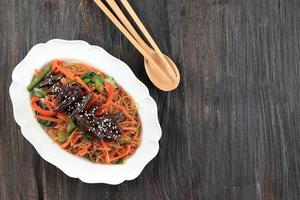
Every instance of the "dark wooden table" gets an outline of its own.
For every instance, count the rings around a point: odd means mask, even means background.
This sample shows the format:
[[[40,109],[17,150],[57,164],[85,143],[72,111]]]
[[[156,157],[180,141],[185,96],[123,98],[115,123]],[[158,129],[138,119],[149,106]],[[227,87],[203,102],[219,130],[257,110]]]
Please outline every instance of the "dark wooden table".
[[[91,0],[82,1],[60,0],[0,0],[0,81],[1,85],[0,110],[0,200],[37,199],[62,200],[110,199],[146,200],[159,199],[221,199],[252,200],[256,199],[275,200],[300,200],[300,32],[300,0],[150,0],[130,1],[137,12],[163,51],[176,61],[181,72],[182,80],[177,90],[168,93],[160,91],[151,84],[143,68],[143,58],[95,5]],[[23,137],[13,117],[11,104],[8,92],[13,68],[21,61],[33,45],[57,38],[73,40],[80,39],[102,47],[131,66],[136,76],[146,84],[158,105],[159,117],[163,132],[158,156],[146,166],[142,173],[137,179],[114,186],[102,184],[86,184],[76,179],[69,178],[54,166],[44,161]]]

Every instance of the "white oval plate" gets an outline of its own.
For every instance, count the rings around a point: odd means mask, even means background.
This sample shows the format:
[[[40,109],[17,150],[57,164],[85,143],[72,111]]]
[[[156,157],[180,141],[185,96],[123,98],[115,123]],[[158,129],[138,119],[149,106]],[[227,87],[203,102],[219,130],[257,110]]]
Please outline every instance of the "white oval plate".
[[[147,88],[142,82],[138,80],[129,67],[123,62],[112,56],[103,49],[99,47],[90,45],[86,42],[82,41],[70,41],[55,39],[44,43],[35,45],[28,53],[24,59],[16,66],[12,74],[12,83],[9,88],[10,96],[12,101],[15,120],[21,128],[22,134],[34,147],[43,159],[54,165],[60,169],[67,175],[71,177],[78,178],[84,182],[89,183],[97,183],[118,184],[126,180],[132,180],[138,176],[149,161],[153,159],[157,154],[159,149],[159,140],[161,136],[161,130],[157,115],[157,106],[155,102],[151,97]],[[137,104],[142,126],[141,144],[137,151],[121,165],[109,165],[93,163],[83,158],[71,154],[59,147],[44,131],[35,119],[30,103],[29,93],[26,88],[33,76],[35,69],[43,66],[54,59],[71,60],[77,60],[88,64],[104,72],[115,79],[117,83],[123,87],[133,98]]]

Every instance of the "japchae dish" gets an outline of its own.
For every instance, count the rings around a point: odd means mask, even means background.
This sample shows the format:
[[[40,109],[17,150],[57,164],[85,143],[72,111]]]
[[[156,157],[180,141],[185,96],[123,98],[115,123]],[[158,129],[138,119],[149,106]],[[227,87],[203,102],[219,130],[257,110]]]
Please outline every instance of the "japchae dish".
[[[92,67],[85,64],[55,60],[41,69],[35,71],[35,75],[27,89],[31,94],[31,106],[35,113],[35,117],[49,136],[63,148],[71,153],[97,163],[118,164],[123,163],[126,158],[133,154],[140,145],[141,135],[141,126],[136,105],[132,98],[115,82],[113,78]]]

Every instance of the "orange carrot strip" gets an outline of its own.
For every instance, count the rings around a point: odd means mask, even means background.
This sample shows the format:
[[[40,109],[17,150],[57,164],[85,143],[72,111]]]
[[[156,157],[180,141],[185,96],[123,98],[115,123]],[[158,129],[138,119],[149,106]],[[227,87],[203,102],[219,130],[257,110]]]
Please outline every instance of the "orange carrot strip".
[[[85,155],[87,155],[85,154],[89,151],[88,150],[87,148],[83,148],[79,150],[76,154],[77,156],[81,156],[81,157]]]
[[[77,130],[76,128],[69,137],[67,141],[65,143],[60,146],[65,149],[66,148],[71,144],[71,141],[76,134]]]
[[[74,73],[79,76],[81,76],[85,74],[85,72],[83,71],[79,72],[81,71]]]
[[[127,131],[136,131],[137,129],[138,128],[130,127],[122,127],[122,130]]]
[[[132,125],[133,124],[132,121],[124,121],[120,123],[121,126]]]
[[[110,163],[110,158],[108,152],[108,150],[104,150],[105,160],[106,163]],[[103,147],[106,149],[108,148],[106,144],[102,138],[100,141]]]
[[[75,138],[72,138],[71,142],[71,146],[73,146],[75,143],[76,145],[76,143],[81,136],[78,134],[77,134],[73,137]]]
[[[45,100],[43,103],[50,109],[53,109],[53,107],[51,103],[49,101]]]
[[[59,119],[51,117],[44,116],[40,115],[36,115],[35,118],[39,120],[51,121],[52,122],[58,123],[61,121]]]
[[[89,92],[91,92],[91,90],[81,79],[81,77],[80,79],[77,75],[75,78],[75,80],[79,83]]]
[[[55,65],[57,70],[61,72],[67,77],[72,80],[76,79],[75,78],[75,75],[71,72],[65,69],[58,65]]]
[[[57,113],[57,117],[61,119],[66,122],[68,121],[68,116],[62,113]]]
[[[66,78],[63,78],[60,80],[63,85],[66,85],[67,83],[67,82]]]
[[[126,151],[122,154],[118,156],[114,157],[109,160],[110,162],[121,159],[122,158],[123,158],[129,154],[131,146],[129,145],[128,144]]]
[[[92,90],[90,91],[93,91],[97,88],[94,86],[93,85],[90,89]]]
[[[114,91],[114,90],[113,86],[109,83],[105,83],[105,87],[107,91],[108,94],[108,98],[106,103],[104,104],[102,104],[101,108],[104,109],[108,107],[110,105],[111,105],[113,99]]]
[[[62,63],[62,61],[56,60],[55,59],[52,63],[51,67],[52,71],[56,71],[57,70],[57,66],[60,66]]]
[[[36,77],[40,75],[41,71],[42,70],[35,69],[34,77],[35,76]]]
[[[66,131],[66,123],[62,123],[58,124],[55,126],[53,127],[56,129],[60,131]]]
[[[133,136],[133,140],[136,140],[140,133],[139,131]]]
[[[38,106],[36,102],[39,101],[40,98],[35,96],[33,96],[31,100],[31,104],[33,109],[34,110],[41,114],[42,115],[50,117],[56,115],[56,112],[42,109],[40,106]]]

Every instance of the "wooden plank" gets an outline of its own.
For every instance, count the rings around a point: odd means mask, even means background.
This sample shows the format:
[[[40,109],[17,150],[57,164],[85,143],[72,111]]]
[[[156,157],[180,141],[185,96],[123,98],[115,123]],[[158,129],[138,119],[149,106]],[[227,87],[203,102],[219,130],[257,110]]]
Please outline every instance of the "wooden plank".
[[[161,92],[152,85],[143,68],[143,59],[139,54],[106,17],[91,1],[68,1],[48,0],[40,1],[2,0],[0,8],[0,87],[1,91],[0,102],[0,178],[0,199],[173,199],[294,199],[300,199],[300,143],[299,136],[300,106],[299,102],[300,60],[300,22],[300,2],[296,0],[285,1],[279,0],[199,0],[195,1],[175,0],[129,1],[150,31],[160,48],[178,63],[182,77],[182,81],[178,89],[169,93]],[[14,66],[21,61],[32,46],[40,42],[45,42],[54,38],[85,40],[91,44],[101,46],[113,55],[121,59],[130,66],[138,78],[148,86],[151,94],[158,103],[159,117],[163,132],[158,156],[149,163],[137,179],[115,186],[100,184],[90,185],[64,175],[60,170],[41,159],[35,150],[22,136],[19,128],[14,121],[8,91]]]

